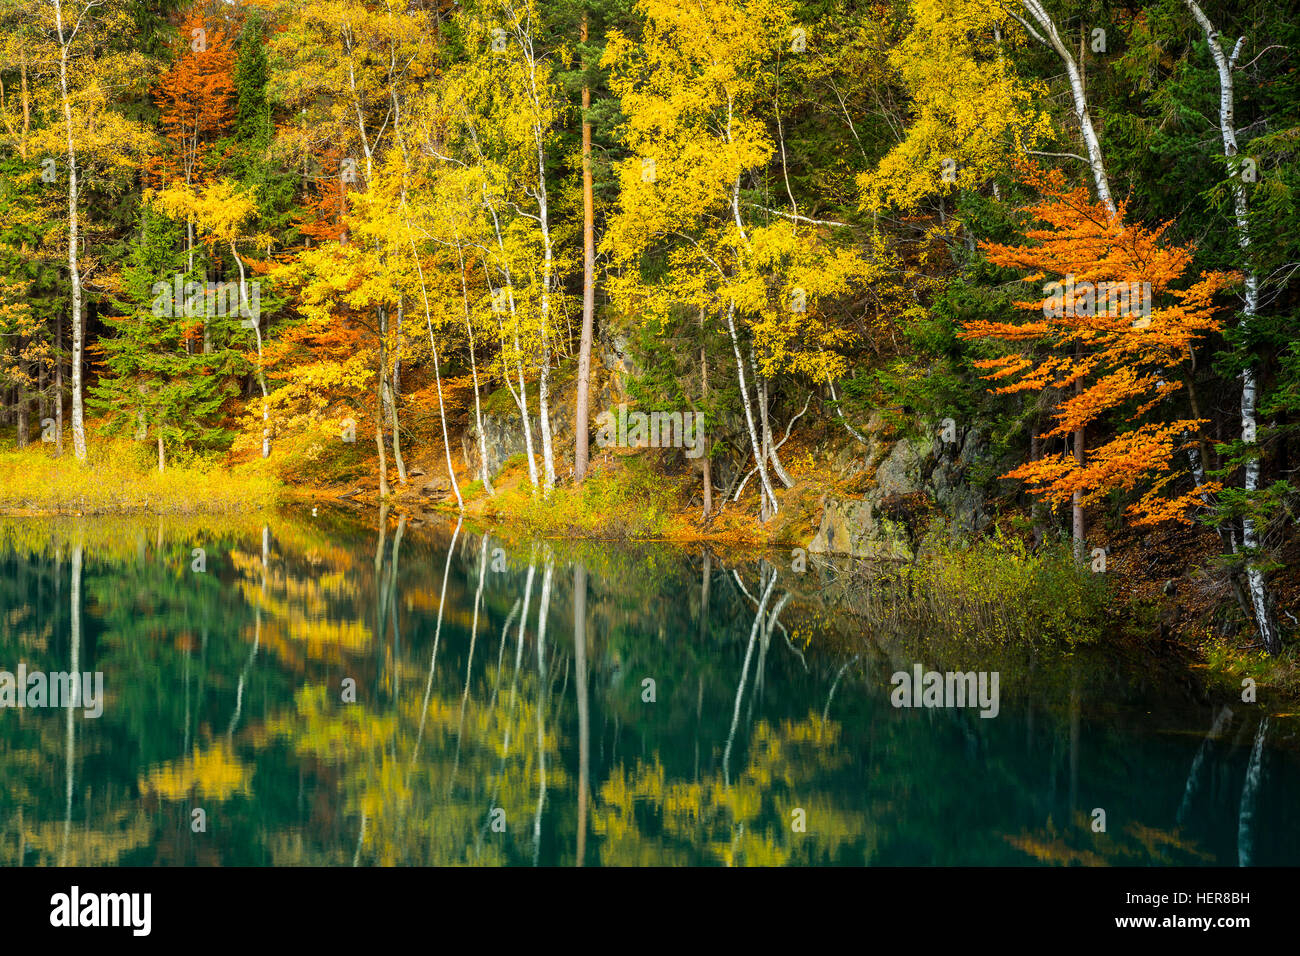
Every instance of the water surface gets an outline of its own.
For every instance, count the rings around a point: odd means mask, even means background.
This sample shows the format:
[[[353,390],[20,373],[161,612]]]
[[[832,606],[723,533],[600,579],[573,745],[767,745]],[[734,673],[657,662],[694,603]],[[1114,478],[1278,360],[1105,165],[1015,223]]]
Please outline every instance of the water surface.
[[[778,555],[725,556],[661,545],[563,544],[511,540],[458,526],[307,507],[263,519],[9,519],[0,525],[0,670],[102,672],[103,716],[66,709],[0,709],[0,863],[14,865],[734,864],[967,865],[1300,863],[1300,827],[1290,799],[1300,781],[1293,722],[1214,691],[1180,661],[1107,641],[1090,650],[989,645],[877,632],[855,614],[835,573],[815,566],[799,575]],[[897,709],[890,703],[890,675],[920,662],[926,669],[999,671],[1000,712],[989,720],[974,709]]]

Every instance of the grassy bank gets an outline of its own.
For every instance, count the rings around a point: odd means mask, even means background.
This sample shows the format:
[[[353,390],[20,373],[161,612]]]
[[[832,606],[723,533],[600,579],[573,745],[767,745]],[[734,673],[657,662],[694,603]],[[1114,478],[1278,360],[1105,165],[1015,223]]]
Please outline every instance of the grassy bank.
[[[0,513],[12,515],[67,514],[73,515],[176,514],[224,514],[246,512],[273,506],[280,497],[281,484],[260,462],[232,467],[193,462],[171,465],[162,473],[142,457],[138,443],[97,441],[89,445],[87,462],[79,463],[68,446],[61,457],[55,457],[51,445],[36,445],[20,451],[11,447],[0,451]]]

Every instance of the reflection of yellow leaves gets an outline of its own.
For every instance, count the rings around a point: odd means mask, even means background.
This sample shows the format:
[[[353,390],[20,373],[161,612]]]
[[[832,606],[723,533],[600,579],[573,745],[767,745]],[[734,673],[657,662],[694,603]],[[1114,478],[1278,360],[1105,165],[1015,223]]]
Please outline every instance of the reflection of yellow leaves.
[[[833,860],[841,848],[862,841],[868,858],[875,843],[874,829],[863,815],[836,812],[837,800],[823,791],[824,781],[848,759],[839,747],[840,725],[813,714],[801,722],[784,721],[776,726],[760,719],[753,729],[747,764],[727,781],[721,771],[694,782],[668,782],[664,766],[657,757],[649,765],[639,761],[633,772],[618,766],[601,787],[592,814],[592,831],[604,838],[601,851],[604,862],[622,865],[682,865],[701,862],[692,851],[706,845],[713,858],[727,865],[778,866],[799,858]],[[791,810],[802,809],[817,823],[805,833],[791,830]],[[653,837],[642,831],[646,820],[654,821],[657,832]]]
[[[203,753],[196,749],[192,756],[178,762],[170,762],[154,769],[140,783],[141,793],[156,792],[162,799],[183,800],[194,791],[204,798],[227,800],[236,793],[249,794],[252,772],[220,743]]]
[[[397,736],[397,721],[393,715],[372,715],[360,707],[345,706],[335,709],[326,688],[318,685],[301,690],[296,697],[297,719],[274,719],[268,722],[267,731],[271,736],[289,738],[298,752],[312,754],[324,760],[340,762],[359,757],[372,758],[376,753],[383,755]]]
[[[149,844],[154,836],[149,818],[141,813],[134,813],[128,821],[128,809],[122,808],[106,814],[98,820],[96,829],[76,824],[66,832],[62,821],[44,822],[36,830],[25,834],[25,843],[28,849],[38,851],[41,862],[65,864],[71,866],[108,866],[118,864],[124,853]],[[65,844],[68,853],[64,857]]]
[[[263,573],[260,556],[232,550],[229,559],[242,576],[239,585],[241,593],[250,606],[260,607],[263,615],[262,641],[269,649],[291,664],[300,661],[303,653],[313,660],[335,662],[341,660],[343,655],[363,652],[369,648],[372,638],[370,626],[357,619],[329,620],[331,598],[347,597],[350,593],[344,574],[325,573],[314,579],[296,579],[273,571],[269,576],[265,592],[261,584]]]
[[[1070,847],[1063,838],[1041,839],[1028,834],[1020,837],[1005,837],[1009,843],[1043,863],[1062,865],[1080,864],[1088,866],[1105,866],[1105,860],[1097,854],[1090,851],[1080,850]]]

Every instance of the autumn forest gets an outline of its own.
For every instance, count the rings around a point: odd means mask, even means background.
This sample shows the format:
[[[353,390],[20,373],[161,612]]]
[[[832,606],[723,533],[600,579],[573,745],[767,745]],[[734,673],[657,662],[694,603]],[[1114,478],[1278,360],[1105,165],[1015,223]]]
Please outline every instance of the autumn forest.
[[[114,0],[0,0],[0,504],[10,514],[233,510],[300,495],[414,517],[470,515],[544,536],[708,540],[778,549],[786,565],[817,553],[904,560],[1008,540],[1106,578],[1127,623],[1254,660],[1289,659],[1297,612],[1300,228],[1300,18],[1286,4],[1249,0],[448,0],[249,0],[197,3]]]

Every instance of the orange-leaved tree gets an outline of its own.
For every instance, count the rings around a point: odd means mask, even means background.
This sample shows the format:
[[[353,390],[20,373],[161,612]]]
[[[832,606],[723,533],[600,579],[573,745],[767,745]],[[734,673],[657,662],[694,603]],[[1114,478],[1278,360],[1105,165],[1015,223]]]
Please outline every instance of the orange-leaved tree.
[[[1001,356],[976,362],[1000,394],[1055,389],[1065,396],[1053,409],[1054,426],[1040,437],[1070,440],[1070,449],[1026,463],[1003,477],[1024,479],[1032,494],[1053,505],[1075,504],[1075,554],[1083,554],[1082,509],[1110,492],[1141,493],[1127,510],[1136,525],[1172,520],[1189,521],[1189,508],[1207,504],[1218,484],[1205,481],[1195,436],[1203,423],[1199,417],[1169,419],[1155,413],[1170,395],[1184,386],[1175,378],[1194,365],[1193,349],[1200,338],[1219,328],[1212,297],[1237,277],[1230,273],[1206,272],[1185,281],[1193,251],[1165,240],[1168,223],[1152,228],[1124,222],[1124,204],[1114,212],[1089,198],[1087,187],[1069,188],[1061,172],[1024,169],[1024,179],[1043,197],[1027,211],[1043,227],[1026,230],[1026,245],[981,244],[989,260],[998,266],[1026,270],[1024,282],[1044,282],[1042,298],[1015,303],[1029,314],[1024,319],[970,322],[962,332],[964,338],[994,340],[1013,347]],[[1175,455],[1185,449],[1190,457],[1193,488],[1178,487],[1184,472],[1174,466]],[[1088,429],[1109,436],[1085,455]],[[1188,388],[1191,414],[1198,417],[1194,389]]]
[[[186,14],[180,28],[182,46],[180,55],[160,81],[156,93],[162,129],[169,148],[150,162],[148,171],[155,185],[165,188],[179,181],[192,188],[204,184],[210,176],[207,154],[213,145],[228,129],[234,117],[233,48],[219,20],[208,19],[199,5],[195,5]],[[186,218],[187,270],[194,274],[195,236],[194,221]],[[204,352],[209,351],[205,322]]]

